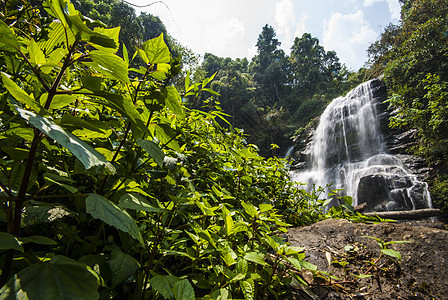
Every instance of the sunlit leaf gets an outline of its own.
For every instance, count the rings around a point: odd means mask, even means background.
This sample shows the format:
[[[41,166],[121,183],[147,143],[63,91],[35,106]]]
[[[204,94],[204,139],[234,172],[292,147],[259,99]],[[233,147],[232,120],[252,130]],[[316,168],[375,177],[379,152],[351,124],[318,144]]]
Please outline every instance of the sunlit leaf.
[[[8,51],[15,52],[20,51],[20,45],[12,29],[1,20],[0,21],[0,50],[3,51]]]
[[[160,213],[158,212],[166,212],[167,210],[161,208],[155,207],[148,201],[142,196],[132,193],[127,193],[129,194],[124,194],[120,199],[118,206],[122,208],[125,208],[135,210]]]
[[[116,55],[105,51],[94,50],[89,53],[89,57],[93,60],[94,65],[89,63],[85,63],[86,65],[93,66],[95,70],[112,79],[117,79],[125,83],[130,83],[128,75],[128,70],[127,65],[123,59]]]
[[[38,113],[41,114],[45,114],[45,110],[40,104],[40,103],[31,97],[24,91],[12,80],[6,75],[3,72],[1,75],[3,83],[6,88],[11,95],[18,101],[23,104],[28,106]]]
[[[115,173],[115,169],[112,164],[105,159],[104,156],[97,151],[92,147],[69,132],[66,131],[58,125],[54,123],[49,119],[36,114],[30,111],[18,108],[16,108],[20,115],[32,125],[44,133],[44,134],[53,139],[68,150],[79,159],[86,169],[97,166],[104,167],[104,171],[111,174]]]
[[[148,59],[150,64],[168,63],[170,62],[171,56],[169,49],[165,42],[163,37],[163,33],[158,37],[154,38],[147,41],[143,44],[143,49]]]
[[[35,39],[31,39],[29,44],[28,47],[28,51],[30,58],[31,61],[37,66],[39,66],[45,64],[46,60],[45,55],[39,46],[34,40]]]

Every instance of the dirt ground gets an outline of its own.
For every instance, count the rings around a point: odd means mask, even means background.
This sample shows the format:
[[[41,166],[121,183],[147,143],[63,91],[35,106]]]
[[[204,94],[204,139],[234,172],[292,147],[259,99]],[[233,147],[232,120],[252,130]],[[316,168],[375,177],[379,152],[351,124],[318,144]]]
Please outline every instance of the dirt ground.
[[[448,231],[445,224],[434,221],[423,221],[396,223],[385,223],[375,224],[353,223],[346,220],[337,220],[329,219],[306,227],[290,229],[286,235],[286,239],[294,246],[305,247],[306,260],[311,263],[317,265],[319,271],[323,271],[328,273],[316,272],[321,278],[304,273],[303,277],[308,281],[310,288],[295,291],[289,298],[294,299],[394,299],[398,300],[409,299],[448,299]],[[387,248],[398,251],[401,255],[401,261],[388,255],[382,254],[381,249],[376,240],[362,236],[370,236],[378,238],[383,242],[398,241],[410,241],[410,243],[388,244]],[[330,281],[328,275],[335,276]]]

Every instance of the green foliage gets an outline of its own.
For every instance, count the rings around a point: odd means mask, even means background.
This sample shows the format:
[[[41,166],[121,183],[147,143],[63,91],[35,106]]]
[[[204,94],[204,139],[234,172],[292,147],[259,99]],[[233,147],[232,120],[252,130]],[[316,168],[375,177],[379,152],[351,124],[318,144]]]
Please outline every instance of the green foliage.
[[[0,192],[2,207],[0,219],[1,300],[26,295],[30,298],[64,298],[213,299],[219,297],[254,299],[263,295],[285,296],[292,281],[307,284],[293,268],[316,268],[305,261],[304,249],[292,248],[279,237],[290,225],[309,224],[325,217],[316,194],[306,193],[290,181],[286,162],[277,158],[263,159],[254,145],[247,144],[241,130],[221,127],[228,116],[216,107],[213,99],[205,100],[210,105],[207,112],[186,108],[203,94],[218,95],[210,86],[213,75],[193,84],[186,78],[183,100],[171,82],[180,69],[162,35],[142,43],[130,60],[127,55],[118,56],[119,43],[119,28],[106,29],[100,24],[84,18],[67,0],[48,0],[43,3],[44,12],[37,7],[27,7],[47,16],[40,31],[19,27],[24,22],[36,23],[42,20],[23,13],[21,20],[7,18],[0,22],[1,41],[0,54],[2,85],[0,89]]]

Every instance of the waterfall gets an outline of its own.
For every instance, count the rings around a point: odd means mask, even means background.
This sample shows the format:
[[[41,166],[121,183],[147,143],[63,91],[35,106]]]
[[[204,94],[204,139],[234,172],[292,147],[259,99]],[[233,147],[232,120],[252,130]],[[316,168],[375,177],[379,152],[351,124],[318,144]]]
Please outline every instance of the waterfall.
[[[374,89],[378,89],[378,80],[373,80],[360,85],[343,97],[336,98],[328,106],[321,116],[319,124],[314,134],[309,150],[307,170],[296,171],[292,173],[292,179],[298,182],[307,183],[310,190],[315,185],[324,187],[331,182],[331,189],[343,189],[342,194],[352,196],[354,205],[366,202],[368,211],[408,210],[424,208],[431,208],[431,200],[426,183],[419,180],[407,170],[396,156],[389,154],[381,133],[377,109],[379,102]]]

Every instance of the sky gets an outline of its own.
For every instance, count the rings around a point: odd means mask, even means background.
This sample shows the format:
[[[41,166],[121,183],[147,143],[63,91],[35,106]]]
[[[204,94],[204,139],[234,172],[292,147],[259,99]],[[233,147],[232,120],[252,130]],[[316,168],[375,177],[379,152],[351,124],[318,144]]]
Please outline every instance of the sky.
[[[262,30],[263,26],[267,24],[273,27],[281,44],[280,48],[288,55],[295,37],[301,37],[303,33],[308,33],[317,38],[326,51],[335,50],[339,58],[350,70],[357,71],[367,60],[366,50],[371,43],[377,40],[384,29],[389,23],[398,24],[400,16],[400,7],[399,0],[220,0],[127,0],[136,5],[144,5],[153,4],[145,8],[140,9],[136,8],[137,12],[144,11],[160,17],[168,32],[184,46],[201,55],[208,52],[221,57],[242,58],[246,57],[250,60],[257,52],[256,45],[258,37]]]

